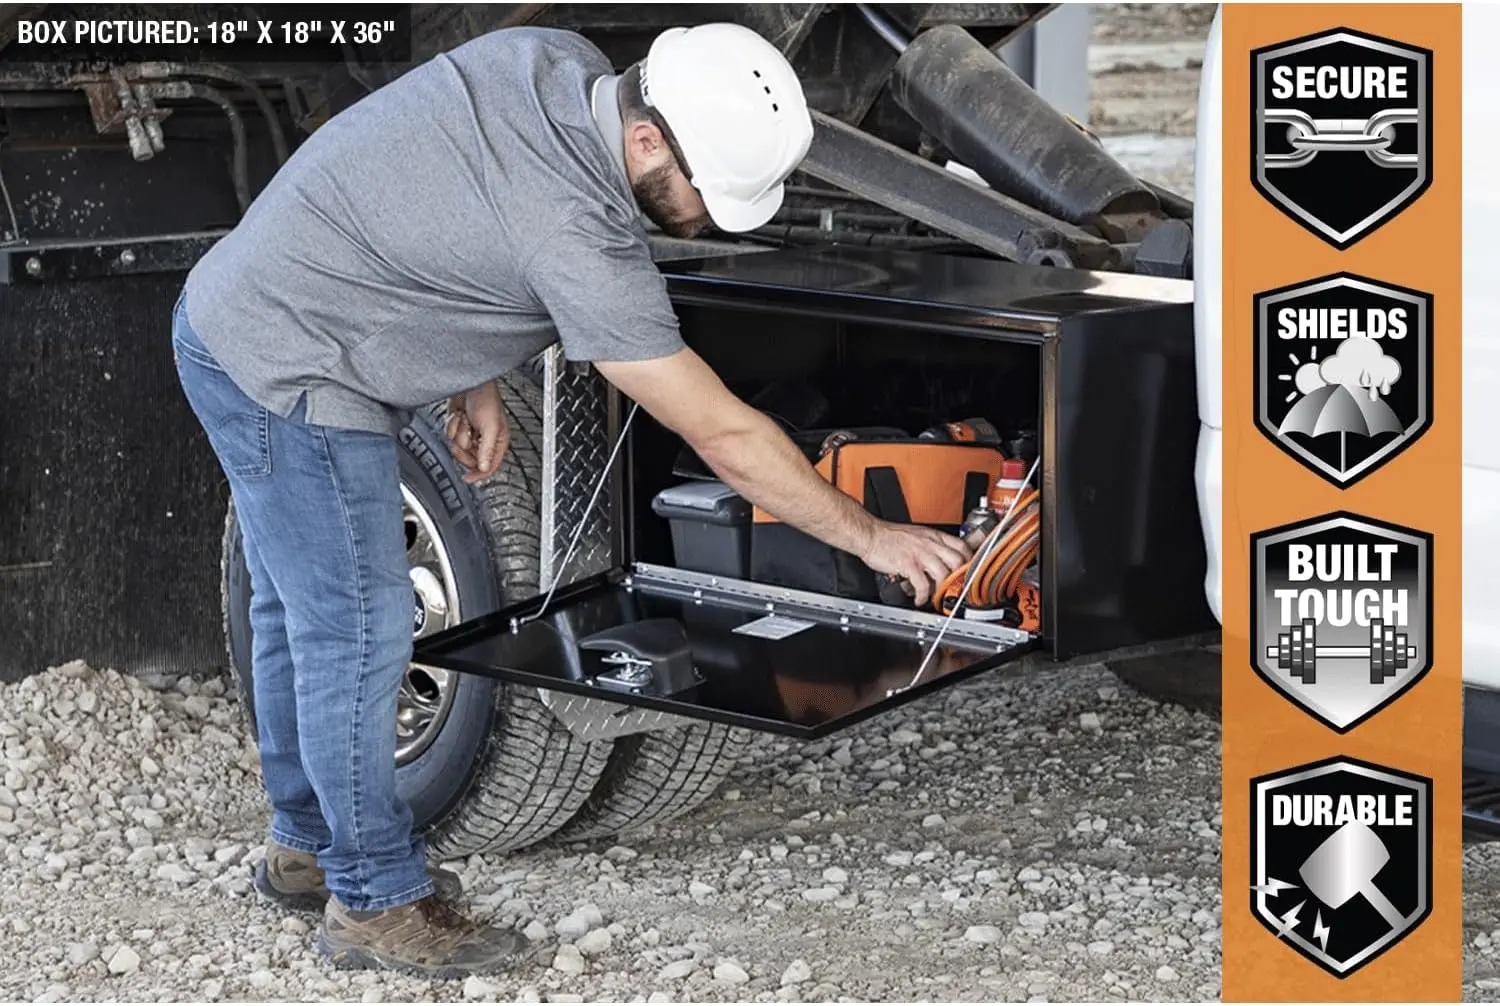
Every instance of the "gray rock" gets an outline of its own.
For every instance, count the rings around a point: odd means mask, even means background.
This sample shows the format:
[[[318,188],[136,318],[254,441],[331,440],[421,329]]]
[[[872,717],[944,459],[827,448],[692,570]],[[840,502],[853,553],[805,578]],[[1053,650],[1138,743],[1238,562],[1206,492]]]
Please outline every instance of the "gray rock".
[[[533,920],[524,927],[523,932],[527,939],[534,943],[538,943],[548,938],[551,934],[551,930],[543,923],[539,920]]]
[[[67,958],[70,964],[76,967],[80,967],[94,960],[98,955],[99,951],[97,945],[91,942],[70,943],[67,948]]]
[[[584,973],[587,969],[587,962],[577,947],[570,944],[565,944],[558,948],[551,965],[553,969],[567,975],[576,975]]]
[[[503,998],[503,988],[478,976],[470,976],[464,981],[462,992],[465,999],[475,1000]]]
[[[749,974],[735,962],[726,960],[717,964],[713,971],[714,981],[727,986],[738,986],[749,982]]]
[[[659,977],[665,980],[678,980],[685,979],[697,969],[697,965],[689,959],[670,962],[659,971]]]
[[[985,925],[968,926],[963,937],[970,942],[982,945],[987,945],[1000,942],[1003,937],[1001,930],[995,926]]]
[[[564,940],[576,940],[586,934],[591,928],[589,921],[581,915],[575,912],[565,916],[557,922],[554,928],[557,935]]]
[[[832,901],[840,896],[840,892],[837,888],[826,886],[806,889],[802,892],[802,898],[810,902],[820,903]]]
[[[117,974],[132,974],[139,970],[142,962],[138,953],[129,946],[122,945],[114,951],[107,961],[107,967],[110,973]]]
[[[1029,928],[1045,928],[1050,920],[1046,913],[1033,911],[1023,913],[1018,917],[1018,922],[1021,926]]]
[[[811,980],[813,973],[811,968],[806,961],[799,958],[793,961],[784,971],[781,978],[781,987],[796,985]]]
[[[156,877],[178,885],[191,883],[196,879],[194,874],[189,870],[175,863],[164,863],[156,869]]]
[[[607,952],[613,944],[614,938],[608,929],[596,929],[587,933],[577,941],[576,946],[579,952],[586,957],[595,957]]]
[[[838,867],[829,867],[823,871],[822,875],[825,882],[834,885],[840,885],[848,882],[848,875],[846,871]]]
[[[1156,969],[1155,976],[1159,982],[1168,983],[1172,983],[1178,981],[1180,977],[1179,973],[1175,969],[1168,965],[1163,965]]]
[[[717,888],[700,881],[694,880],[689,884],[689,895],[696,899],[700,899],[709,897],[717,893]]]

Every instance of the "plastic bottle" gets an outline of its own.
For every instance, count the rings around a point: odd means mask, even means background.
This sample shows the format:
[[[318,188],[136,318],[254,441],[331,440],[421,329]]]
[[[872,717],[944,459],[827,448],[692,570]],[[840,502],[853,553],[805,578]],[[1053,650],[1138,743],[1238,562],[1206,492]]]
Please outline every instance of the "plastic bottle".
[[[1001,473],[989,495],[989,504],[998,519],[1004,519],[1013,502],[1024,487],[1027,473],[1026,463],[1019,459],[1008,459],[1002,462]]]

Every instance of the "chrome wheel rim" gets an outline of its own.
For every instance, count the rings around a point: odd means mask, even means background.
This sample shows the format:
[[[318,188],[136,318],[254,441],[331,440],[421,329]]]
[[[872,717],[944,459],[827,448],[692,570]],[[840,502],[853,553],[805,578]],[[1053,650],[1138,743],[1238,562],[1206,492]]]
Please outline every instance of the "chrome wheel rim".
[[[447,546],[428,512],[410,489],[402,484],[403,512],[410,575],[413,591],[413,633],[416,640],[458,624],[462,618],[457,590]],[[443,727],[451,711],[456,683],[452,672],[414,663],[407,668],[398,693],[396,724],[396,765],[407,765],[426,751]]]

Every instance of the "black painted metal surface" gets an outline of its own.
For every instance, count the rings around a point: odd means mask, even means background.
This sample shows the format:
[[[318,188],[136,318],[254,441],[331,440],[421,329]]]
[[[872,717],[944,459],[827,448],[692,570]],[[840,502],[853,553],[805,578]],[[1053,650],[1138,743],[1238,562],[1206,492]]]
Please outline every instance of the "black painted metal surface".
[[[224,480],[177,385],[170,349],[170,314],[180,288],[180,273],[118,279],[0,286],[0,461],[0,679],[13,680],[75,658],[118,669],[187,672],[221,664],[224,647],[220,626],[218,549],[227,496]]]
[[[915,686],[907,691],[928,649],[926,642],[850,627],[818,624],[783,639],[758,638],[733,631],[764,616],[764,611],[730,609],[627,589],[615,578],[596,578],[557,598],[540,620],[524,621],[540,607],[537,601],[527,602],[420,641],[417,662],[544,688],[802,738],[821,737],[1021,656],[1031,648],[1023,645],[1004,653],[942,645]],[[683,627],[703,684],[665,697],[626,694],[596,686],[587,679],[609,669],[595,652],[579,650],[578,641],[597,632],[654,618],[672,619]]]
[[[1191,309],[1192,283],[1128,274],[1022,266],[988,259],[834,247],[673,263],[664,267],[674,299],[682,303],[728,306],[903,325],[1004,339],[1055,334],[1064,322],[1093,314],[1164,310],[1172,319]]]

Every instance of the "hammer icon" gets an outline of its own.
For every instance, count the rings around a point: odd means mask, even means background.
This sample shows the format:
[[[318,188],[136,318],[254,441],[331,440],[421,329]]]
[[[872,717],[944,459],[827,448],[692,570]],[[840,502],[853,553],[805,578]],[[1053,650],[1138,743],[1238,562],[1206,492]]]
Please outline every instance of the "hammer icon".
[[[1405,918],[1374,884],[1374,879],[1390,860],[1390,852],[1377,834],[1368,825],[1352,820],[1330,835],[1302,864],[1299,873],[1308,890],[1332,909],[1337,909],[1357,895],[1363,897],[1384,919],[1393,930],[1405,924]]]

